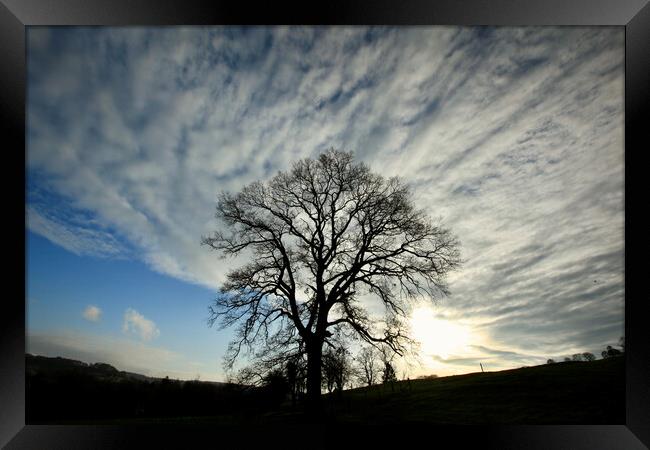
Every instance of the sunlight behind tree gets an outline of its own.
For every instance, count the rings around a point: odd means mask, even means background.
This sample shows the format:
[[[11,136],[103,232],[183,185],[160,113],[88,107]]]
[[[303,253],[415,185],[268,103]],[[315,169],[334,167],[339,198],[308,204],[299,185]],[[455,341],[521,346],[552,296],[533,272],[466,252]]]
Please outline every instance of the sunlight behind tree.
[[[434,355],[445,359],[452,355],[464,352],[472,339],[472,332],[468,327],[449,321],[437,318],[433,309],[427,306],[423,305],[414,309],[410,321],[413,338],[420,343],[420,354],[424,357]]]

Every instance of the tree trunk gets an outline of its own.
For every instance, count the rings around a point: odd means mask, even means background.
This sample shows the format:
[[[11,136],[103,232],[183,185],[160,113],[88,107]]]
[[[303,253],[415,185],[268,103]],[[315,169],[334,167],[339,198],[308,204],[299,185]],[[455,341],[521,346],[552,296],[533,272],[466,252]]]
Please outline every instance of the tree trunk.
[[[321,389],[321,384],[322,376],[321,372],[322,352],[322,347],[323,343],[318,339],[314,339],[314,341],[308,345],[307,350],[307,402],[308,410],[312,413],[317,413],[320,411]]]

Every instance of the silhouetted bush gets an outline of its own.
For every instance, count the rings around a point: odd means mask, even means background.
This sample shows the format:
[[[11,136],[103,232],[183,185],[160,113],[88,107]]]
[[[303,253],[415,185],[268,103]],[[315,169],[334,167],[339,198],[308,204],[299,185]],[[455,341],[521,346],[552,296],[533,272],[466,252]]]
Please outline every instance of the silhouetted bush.
[[[429,380],[438,378],[439,377],[435,374],[429,374],[427,375],[422,375],[418,377],[418,379],[425,380]]]

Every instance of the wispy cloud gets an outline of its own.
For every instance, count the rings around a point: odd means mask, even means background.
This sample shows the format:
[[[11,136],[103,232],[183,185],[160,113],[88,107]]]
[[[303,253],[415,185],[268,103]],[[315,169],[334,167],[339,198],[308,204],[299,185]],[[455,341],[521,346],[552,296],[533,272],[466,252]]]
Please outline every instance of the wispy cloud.
[[[27,206],[26,223],[30,229],[54,243],[77,255],[87,255],[107,257],[120,257],[123,253],[123,247],[113,235],[97,228],[84,225],[76,224],[69,219],[65,220],[43,211],[32,205]]]
[[[146,318],[141,314],[132,308],[128,308],[124,313],[123,328],[122,327],[124,333],[134,333],[140,336],[141,339],[145,341],[149,341],[159,336],[160,335],[160,331],[154,322]]]
[[[83,316],[86,320],[94,322],[98,322],[101,316],[102,312],[100,308],[96,306],[92,305],[88,305],[84,310],[82,314]]]
[[[28,164],[30,172],[41,174],[50,189],[65,198],[55,209],[90,211],[101,226],[71,228],[69,222],[44,212],[43,203],[29,205],[29,228],[77,254],[117,255],[123,237],[154,270],[215,289],[223,281],[225,271],[238,262],[222,261],[198,244],[217,225],[213,217],[216,194],[222,190],[236,190],[255,179],[266,179],[296,160],[333,146],[352,150],[380,174],[404,176],[413,188],[418,204],[446,222],[461,238],[465,267],[450,278],[453,296],[437,307],[439,317],[469,320],[486,331],[493,342],[526,355],[561,354],[579,347],[592,352],[622,335],[624,286],[623,71],[623,28],[493,28],[439,27],[373,28],[360,27],[268,28],[199,27],[156,29],[50,29],[28,29]]]

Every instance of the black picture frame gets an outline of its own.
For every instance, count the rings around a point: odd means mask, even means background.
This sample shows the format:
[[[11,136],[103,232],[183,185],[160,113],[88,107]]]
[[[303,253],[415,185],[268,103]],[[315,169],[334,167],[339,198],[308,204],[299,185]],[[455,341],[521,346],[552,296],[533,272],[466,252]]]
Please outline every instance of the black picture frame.
[[[25,203],[25,174],[17,165],[26,163],[25,128],[26,68],[25,27],[41,25],[178,25],[239,24],[341,24],[448,25],[601,25],[625,27],[626,42],[625,57],[625,236],[628,243],[625,250],[626,425],[450,427],[430,427],[417,431],[433,437],[432,445],[449,438],[456,447],[468,445],[484,448],[508,448],[635,449],[650,446],[650,407],[650,357],[644,298],[633,294],[644,267],[633,263],[644,246],[638,239],[638,215],[632,207],[633,184],[639,177],[646,124],[642,119],[648,111],[650,83],[650,6],[647,0],[518,0],[374,1],[333,1],[301,6],[278,5],[274,2],[264,3],[180,0],[0,0],[0,52],[3,62],[0,66],[0,111],[5,140],[11,143],[3,154],[10,157],[2,182],[13,207],[5,209],[4,225],[10,227],[5,243],[12,251],[8,266],[14,272],[7,278],[19,288],[5,296],[0,321],[0,445],[9,448],[121,448],[151,446],[160,442],[165,447],[193,448],[192,442],[199,440],[221,447],[222,439],[241,439],[249,443],[254,436],[264,443],[265,433],[214,435],[213,430],[196,427],[41,426],[25,424]],[[314,438],[307,446],[325,446],[326,442]],[[382,430],[376,430],[378,438],[383,440]]]

